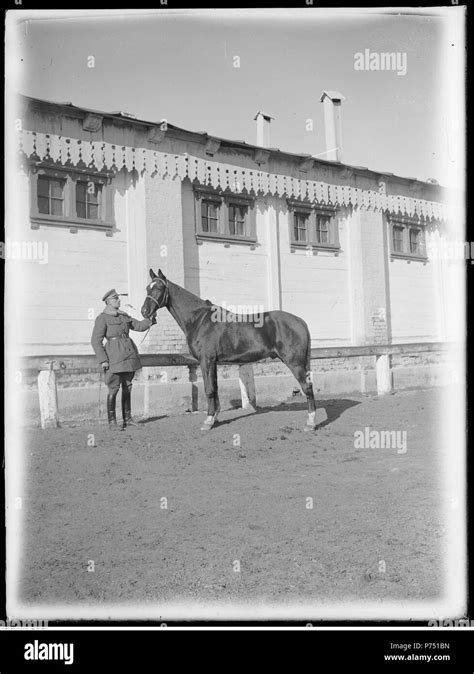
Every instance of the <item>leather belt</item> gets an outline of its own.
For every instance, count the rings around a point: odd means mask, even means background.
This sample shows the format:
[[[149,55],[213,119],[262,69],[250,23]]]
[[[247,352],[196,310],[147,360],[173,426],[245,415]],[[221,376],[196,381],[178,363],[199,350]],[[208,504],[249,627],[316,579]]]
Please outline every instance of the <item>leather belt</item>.
[[[107,341],[108,341],[119,339],[124,339],[129,338],[127,334],[126,336],[124,333],[124,335],[112,337],[107,337]]]

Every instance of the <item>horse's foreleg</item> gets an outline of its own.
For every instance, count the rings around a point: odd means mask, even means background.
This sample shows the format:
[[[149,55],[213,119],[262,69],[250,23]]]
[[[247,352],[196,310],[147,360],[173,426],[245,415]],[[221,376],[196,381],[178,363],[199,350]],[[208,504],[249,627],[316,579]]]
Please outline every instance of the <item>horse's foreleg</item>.
[[[213,408],[211,407],[212,403],[208,402],[208,414],[212,414],[214,418],[214,421],[216,421],[221,408],[220,407],[220,403],[218,395],[217,363],[213,362],[210,368],[211,388],[211,395],[213,396]]]
[[[207,360],[201,363],[201,367],[203,375],[205,392],[208,402],[208,415],[200,429],[202,430],[210,430],[213,426],[220,410],[220,406],[217,391],[217,365],[215,361]]]

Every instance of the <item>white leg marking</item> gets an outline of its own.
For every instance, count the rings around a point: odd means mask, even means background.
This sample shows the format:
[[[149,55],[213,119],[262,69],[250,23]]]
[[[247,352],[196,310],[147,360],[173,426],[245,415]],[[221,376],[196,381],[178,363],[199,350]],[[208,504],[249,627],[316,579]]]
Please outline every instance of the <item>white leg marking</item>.
[[[208,415],[203,423],[202,427],[201,425],[201,430],[210,430],[214,424],[215,420],[215,414],[214,416],[210,415]]]
[[[308,416],[306,424],[304,428],[304,431],[310,431],[314,429],[316,425],[315,421],[316,411],[309,413],[308,412]]]

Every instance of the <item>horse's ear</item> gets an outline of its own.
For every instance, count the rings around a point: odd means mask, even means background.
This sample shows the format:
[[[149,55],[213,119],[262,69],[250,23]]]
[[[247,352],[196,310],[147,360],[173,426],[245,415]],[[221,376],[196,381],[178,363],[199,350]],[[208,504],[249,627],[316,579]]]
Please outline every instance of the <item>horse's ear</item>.
[[[162,280],[166,280],[166,278],[162,272],[161,273],[161,269],[159,269],[158,272],[158,277],[162,279]]]
[[[150,267],[149,271],[151,279],[154,280],[157,276],[151,268]]]

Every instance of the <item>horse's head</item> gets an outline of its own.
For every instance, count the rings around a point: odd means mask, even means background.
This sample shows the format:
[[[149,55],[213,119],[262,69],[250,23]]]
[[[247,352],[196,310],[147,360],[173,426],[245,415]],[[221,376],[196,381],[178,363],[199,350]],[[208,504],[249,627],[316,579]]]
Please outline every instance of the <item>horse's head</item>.
[[[146,289],[147,295],[141,310],[141,312],[144,318],[150,318],[155,314],[157,310],[167,305],[169,297],[168,281],[159,269],[156,275],[151,268],[150,271],[151,282]]]

